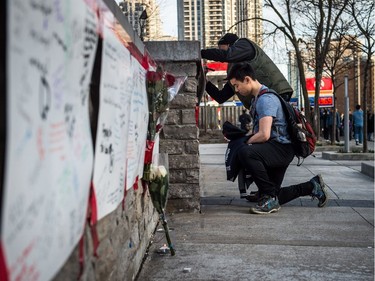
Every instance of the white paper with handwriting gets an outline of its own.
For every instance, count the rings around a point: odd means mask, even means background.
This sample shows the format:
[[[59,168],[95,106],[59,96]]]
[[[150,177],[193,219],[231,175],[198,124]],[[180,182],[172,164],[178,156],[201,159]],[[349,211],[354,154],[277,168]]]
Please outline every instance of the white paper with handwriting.
[[[23,1],[9,0],[7,4],[8,9],[7,68],[7,148],[5,178],[2,211],[1,239],[10,280],[50,280],[64,263],[76,246],[83,232],[86,216],[89,190],[93,164],[93,149],[89,121],[88,102],[89,86],[97,43],[97,28],[98,20],[95,12],[82,1],[76,0],[37,1],[28,0]]]

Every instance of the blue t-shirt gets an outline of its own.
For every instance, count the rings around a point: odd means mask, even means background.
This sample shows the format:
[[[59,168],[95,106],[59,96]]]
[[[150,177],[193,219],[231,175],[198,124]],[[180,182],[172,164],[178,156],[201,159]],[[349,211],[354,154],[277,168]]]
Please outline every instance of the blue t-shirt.
[[[355,110],[353,113],[353,122],[355,126],[359,127],[363,127],[363,112],[360,108],[359,110]]]
[[[273,120],[271,130],[271,134],[270,139],[273,139],[281,143],[291,143],[289,135],[287,131],[287,124],[282,106],[280,101],[278,97],[271,93],[265,93],[255,99],[255,107],[254,126],[253,133],[259,132],[259,120],[264,117],[268,116],[272,116]],[[262,86],[261,90],[265,88]]]

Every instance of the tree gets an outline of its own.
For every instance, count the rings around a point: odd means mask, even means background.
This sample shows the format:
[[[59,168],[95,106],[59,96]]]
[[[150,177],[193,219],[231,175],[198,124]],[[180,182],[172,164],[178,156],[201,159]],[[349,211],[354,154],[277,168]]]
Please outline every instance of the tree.
[[[333,85],[333,95],[334,103],[333,112],[336,112],[336,94],[337,90],[344,82],[344,80],[340,81],[336,77],[343,77],[348,71],[352,64],[348,63],[353,56],[353,46],[352,41],[350,36],[348,36],[348,32],[352,26],[351,20],[347,18],[345,19],[340,19],[336,28],[334,32],[334,38],[331,40],[330,47],[324,62],[324,72],[331,78]],[[331,133],[331,144],[335,143],[334,142],[334,136],[337,130],[336,118],[333,118],[333,123]]]
[[[276,23],[269,20],[265,20],[274,26],[275,32],[280,31],[288,38],[295,52],[297,64],[299,69],[299,77],[303,95],[305,101],[304,105],[307,118],[311,120],[310,107],[306,86],[304,60],[301,47],[301,44],[309,45],[305,42],[314,42],[315,71],[316,89],[314,100],[314,104],[318,105],[320,90],[320,86],[324,65],[324,61],[328,52],[333,32],[349,0],[336,1],[332,0],[298,0],[300,1],[285,0],[277,1],[281,4],[276,5],[274,0],[264,0],[265,7],[271,8],[278,18],[280,22]],[[314,106],[314,116],[313,120],[314,128],[319,139],[320,126],[319,122],[319,106]]]
[[[315,89],[314,104],[318,105],[322,75],[324,70],[326,58],[330,50],[332,38],[338,23],[344,11],[348,4],[348,0],[337,1],[333,0],[302,0],[303,4],[297,7],[297,11],[305,17],[306,21],[304,28],[307,40],[315,43],[314,49],[315,55]],[[320,125],[319,118],[320,114],[319,110],[319,106],[314,106],[314,126],[316,132],[320,132]]]
[[[349,11],[359,31],[358,38],[363,40],[355,40],[357,45],[362,51],[365,55],[365,69],[364,73],[363,94],[363,106],[362,106],[364,113],[364,133],[363,152],[368,152],[367,133],[367,99],[370,95],[369,82],[369,74],[373,66],[372,61],[372,56],[374,55],[375,35],[375,2],[366,0],[351,0],[350,2]]]

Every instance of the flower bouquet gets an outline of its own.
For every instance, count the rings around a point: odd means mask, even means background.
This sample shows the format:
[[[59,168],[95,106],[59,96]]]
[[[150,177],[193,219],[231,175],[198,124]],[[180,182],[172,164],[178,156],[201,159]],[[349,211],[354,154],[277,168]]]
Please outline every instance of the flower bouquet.
[[[148,98],[149,114],[149,119],[144,164],[143,182],[144,186],[148,186],[152,201],[154,206],[158,212],[165,231],[168,244],[172,255],[175,254],[170,238],[164,210],[166,204],[168,193],[168,181],[167,162],[167,156],[162,163],[160,156],[157,162],[165,165],[154,164],[153,159],[153,154],[155,143],[155,138],[162,128],[165,122],[169,109],[169,105],[186,79],[186,77],[181,77],[177,78],[163,71],[162,67],[158,67],[155,71],[148,71],[146,75],[146,85]]]
[[[159,154],[158,162],[163,162],[164,165],[157,165],[151,164],[150,173],[150,179],[148,185],[149,191],[153,204],[155,208],[159,214],[159,218],[163,226],[165,233],[168,245],[170,251],[172,256],[175,255],[175,251],[169,235],[169,230],[166,219],[165,212],[165,208],[167,200],[169,183],[168,176],[167,168],[168,154]]]
[[[161,129],[165,121],[167,113],[169,109],[169,105],[170,99],[168,93],[168,87],[172,85],[175,81],[175,78],[171,75],[165,73],[161,67],[157,67],[156,71],[148,71],[146,75],[146,85],[148,98],[149,114],[149,118],[147,135],[144,173],[143,178],[145,181],[149,181],[150,175],[150,171],[152,160],[152,154],[155,142],[156,135]]]

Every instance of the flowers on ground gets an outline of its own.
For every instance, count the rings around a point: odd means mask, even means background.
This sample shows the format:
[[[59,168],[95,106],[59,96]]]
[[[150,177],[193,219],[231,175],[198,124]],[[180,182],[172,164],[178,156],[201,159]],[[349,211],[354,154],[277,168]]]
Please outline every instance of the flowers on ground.
[[[151,164],[150,173],[150,178],[148,186],[153,205],[160,215],[162,212],[163,214],[166,203],[168,194],[168,190],[169,184],[167,171],[164,165],[156,166]]]
[[[148,98],[149,114],[149,120],[144,163],[143,184],[148,187],[152,202],[155,208],[159,214],[159,218],[163,226],[171,255],[175,255],[175,251],[172,244],[170,237],[164,210],[168,195],[168,188],[169,186],[167,169],[165,165],[153,165],[153,151],[155,144],[155,138],[162,128],[165,122],[168,113],[170,100],[171,101],[177,93],[179,88],[185,80],[187,78],[179,79],[176,87],[175,82],[177,81],[173,76],[168,74],[159,66],[155,71],[148,71],[146,75],[146,86]],[[159,163],[167,163],[167,157],[165,161]],[[157,160],[158,164],[160,159]]]

